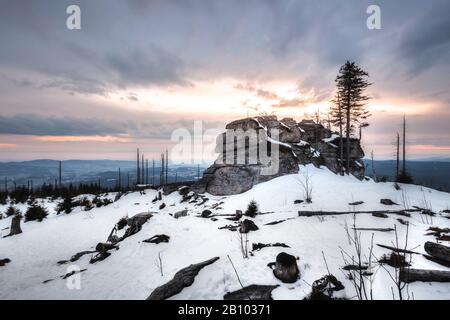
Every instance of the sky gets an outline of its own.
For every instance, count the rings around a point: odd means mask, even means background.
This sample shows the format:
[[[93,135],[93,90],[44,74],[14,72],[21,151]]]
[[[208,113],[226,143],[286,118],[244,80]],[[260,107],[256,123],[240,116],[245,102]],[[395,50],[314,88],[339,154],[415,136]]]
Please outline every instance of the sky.
[[[367,92],[371,97],[368,107],[372,114],[369,127],[363,130],[363,145],[367,156],[373,151],[375,159],[394,159],[396,134],[401,129],[402,117],[406,116],[408,127],[408,158],[413,159],[435,157],[450,157],[450,2],[446,0],[347,1],[253,0],[163,0],[29,1],[0,0],[0,161],[42,159],[134,159],[136,146],[148,156],[158,158],[161,151],[176,144],[171,135],[178,130],[193,131],[195,122],[210,133],[224,130],[226,122],[263,113],[302,120],[317,111],[326,114],[335,90],[334,80],[340,67],[347,60],[354,61],[369,73],[371,85]],[[68,30],[66,8],[74,3],[81,8],[81,30]],[[366,25],[368,5],[377,4],[381,10],[381,30],[369,30]],[[194,155],[189,161],[201,161]]]

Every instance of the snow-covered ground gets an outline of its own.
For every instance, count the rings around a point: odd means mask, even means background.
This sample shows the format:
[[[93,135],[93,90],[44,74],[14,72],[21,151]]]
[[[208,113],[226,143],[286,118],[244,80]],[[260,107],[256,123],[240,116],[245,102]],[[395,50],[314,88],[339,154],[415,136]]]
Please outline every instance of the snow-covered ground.
[[[261,184],[242,194],[224,197],[206,195],[210,200],[199,206],[192,203],[180,203],[181,197],[177,191],[152,204],[157,191],[147,190],[144,196],[138,192],[128,194],[115,203],[86,212],[77,207],[71,214],[55,215],[54,210],[56,203],[43,201],[51,213],[43,222],[22,222],[22,234],[0,240],[0,259],[9,258],[11,262],[0,268],[0,299],[145,299],[154,289],[170,280],[177,271],[186,266],[218,256],[220,260],[202,269],[193,284],[171,299],[222,299],[225,293],[241,288],[227,254],[231,257],[244,286],[255,284],[280,284],[272,293],[274,299],[302,299],[311,291],[310,283],[328,273],[322,256],[325,256],[330,270],[346,287],[338,295],[350,298],[355,296],[354,288],[341,270],[344,264],[340,248],[353,253],[346,230],[353,225],[353,215],[317,217],[298,217],[298,210],[326,210],[335,211],[352,210],[351,202],[364,201],[356,210],[402,209],[402,194],[407,196],[411,206],[425,207],[431,204],[433,211],[440,212],[450,207],[450,194],[414,185],[402,185],[400,190],[396,190],[392,183],[376,183],[372,181],[360,181],[350,176],[343,177],[331,173],[327,168],[302,167],[299,174],[283,176]],[[253,219],[260,230],[248,233],[249,247],[256,242],[268,243],[285,242],[290,248],[269,247],[255,252],[247,260],[242,257],[238,232],[217,228],[234,223],[219,216],[217,221],[198,217],[203,210],[223,201],[212,213],[231,214],[239,209],[244,211],[251,200],[256,200],[262,213]],[[391,215],[385,219],[362,213],[356,216],[357,227],[385,228],[398,226],[400,242],[404,242],[406,227],[396,220],[401,218],[410,222],[408,248],[424,254],[423,243],[436,240],[431,236],[424,236],[429,226],[450,227],[450,220],[439,214],[426,222],[424,217],[413,212],[410,218]],[[143,212],[156,212],[140,232],[119,243],[120,250],[112,251],[110,257],[94,264],[89,263],[90,253],[72,264],[57,265],[58,261],[68,259],[77,252],[93,249],[98,242],[105,242],[115,223],[125,215],[131,216]],[[284,284],[275,278],[267,264],[274,261],[278,253],[283,251],[298,257],[301,278],[294,284]],[[450,299],[450,284],[414,282],[408,286],[415,299]],[[376,299],[392,299],[392,288],[394,284],[384,269],[377,267],[373,291]],[[311,204],[294,204],[294,200],[304,199],[301,181],[305,179],[306,171],[311,177],[313,191]],[[79,274],[81,289],[69,289],[73,276],[65,280],[61,279],[74,265],[86,271]],[[419,255],[414,255],[412,265],[416,268],[445,270],[446,268],[430,261]],[[393,232],[374,232],[374,243],[391,245],[395,237]],[[170,235],[169,243],[153,244],[141,242],[157,234]],[[8,235],[11,218],[0,219],[0,236]],[[362,231],[363,248],[368,250],[372,231]],[[184,209],[190,210],[188,216],[175,219],[171,214]],[[401,205],[387,206],[380,204],[381,198],[389,198]],[[378,258],[389,250],[374,246],[374,253]],[[163,266],[163,277],[157,265],[160,253]],[[293,218],[275,225],[263,225],[268,222]],[[23,213],[27,205],[18,205]],[[159,211],[162,201],[167,206]],[[1,213],[7,206],[0,206]]]

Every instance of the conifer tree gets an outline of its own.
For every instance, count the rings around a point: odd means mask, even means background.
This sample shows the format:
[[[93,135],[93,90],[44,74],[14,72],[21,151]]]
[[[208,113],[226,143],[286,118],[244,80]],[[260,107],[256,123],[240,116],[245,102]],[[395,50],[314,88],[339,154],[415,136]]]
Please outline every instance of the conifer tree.
[[[39,205],[38,205],[36,201],[34,201],[28,208],[25,215],[25,222],[30,221],[34,221],[36,220],[40,222],[48,215],[48,213],[47,209]]]
[[[347,61],[340,69],[335,81],[337,88],[337,92],[340,98],[340,103],[344,117],[346,142],[346,150],[345,154],[346,160],[346,171],[349,172],[350,168],[350,138],[356,127],[356,123],[363,123],[370,115],[366,108],[366,103],[370,99],[365,93],[366,88],[371,85],[368,81],[368,73],[358,66],[353,62]]]
[[[254,217],[258,214],[258,210],[259,212],[258,206],[255,200],[252,200],[248,205],[246,212],[245,210],[245,215],[250,217]]]

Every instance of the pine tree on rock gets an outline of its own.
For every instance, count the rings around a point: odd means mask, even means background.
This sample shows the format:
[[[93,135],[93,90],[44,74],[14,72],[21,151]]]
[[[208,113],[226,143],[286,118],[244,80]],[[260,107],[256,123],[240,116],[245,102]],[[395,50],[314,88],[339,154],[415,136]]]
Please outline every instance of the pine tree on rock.
[[[248,205],[246,212],[245,210],[245,215],[251,217],[255,217],[258,213],[259,210],[256,201],[252,200]]]
[[[368,73],[362,69],[353,62],[347,61],[340,69],[338,75],[335,80],[342,114],[338,114],[342,119],[334,118],[335,122],[341,123],[341,125],[345,124],[346,148],[345,156],[346,160],[346,173],[350,172],[350,139],[351,135],[355,130],[357,123],[362,124],[370,115],[366,108],[366,103],[370,98],[364,93],[367,87],[371,85],[368,81]]]

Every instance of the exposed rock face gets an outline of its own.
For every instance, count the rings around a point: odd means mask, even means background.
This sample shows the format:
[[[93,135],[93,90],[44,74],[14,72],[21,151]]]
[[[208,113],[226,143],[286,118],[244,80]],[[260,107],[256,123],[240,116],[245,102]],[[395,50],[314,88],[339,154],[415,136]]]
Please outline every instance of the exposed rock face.
[[[250,189],[255,185],[283,175],[298,173],[300,165],[313,164],[317,166],[325,165],[334,173],[339,173],[341,166],[339,156],[340,137],[321,125],[311,120],[304,120],[298,123],[293,118],[285,118],[279,121],[276,116],[263,116],[261,117],[240,119],[229,123],[226,127],[226,132],[218,136],[216,146],[216,151],[219,155],[215,163],[204,172],[203,178],[189,188],[198,193],[207,192],[214,195],[230,195],[244,192]],[[350,143],[350,172],[361,180],[364,176],[364,164],[361,159],[364,155],[358,139],[351,138]],[[343,142],[345,147],[346,141],[344,137]]]

